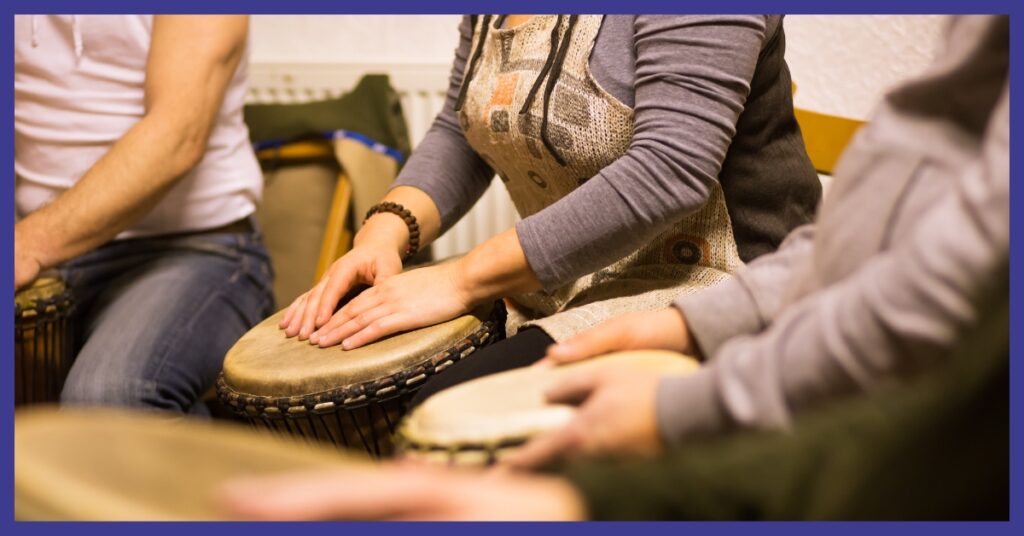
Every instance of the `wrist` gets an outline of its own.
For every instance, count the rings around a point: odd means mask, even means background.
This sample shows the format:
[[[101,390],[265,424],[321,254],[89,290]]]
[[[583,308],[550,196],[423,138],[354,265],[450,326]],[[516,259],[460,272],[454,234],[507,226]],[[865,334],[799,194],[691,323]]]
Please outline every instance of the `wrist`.
[[[353,247],[361,247],[382,248],[395,251],[400,257],[407,251],[409,237],[409,230],[405,223],[400,216],[387,212],[377,212],[366,220],[353,240]]]
[[[372,207],[368,210],[364,219],[364,223],[375,215],[382,213],[389,213],[393,214],[399,218],[405,226],[407,231],[406,235],[407,243],[404,250],[401,254],[403,262],[413,257],[420,250],[420,239],[421,237],[420,226],[417,219],[410,210],[403,205],[392,201],[385,200]]]
[[[22,259],[29,259],[38,264],[40,268],[48,268],[57,263],[51,259],[47,253],[46,233],[39,233],[35,232],[30,220],[23,220],[15,225],[14,234],[14,242],[17,253]]]
[[[453,260],[453,272],[454,284],[457,291],[464,296],[464,301],[469,304],[474,306],[496,297],[491,294],[486,287],[484,280],[480,277],[479,268],[479,263],[474,262],[472,252]]]
[[[665,309],[664,315],[666,319],[667,326],[666,332],[672,334],[670,342],[672,348],[684,354],[699,358],[702,361],[703,357],[699,355],[699,351],[690,335],[684,312],[679,307],[671,306]]]

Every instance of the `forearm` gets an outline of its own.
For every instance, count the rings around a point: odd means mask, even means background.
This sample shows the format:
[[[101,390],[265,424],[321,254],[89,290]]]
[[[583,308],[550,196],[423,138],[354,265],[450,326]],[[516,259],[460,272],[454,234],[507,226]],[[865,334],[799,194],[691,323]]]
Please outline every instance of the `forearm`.
[[[102,245],[130,226],[150,210],[178,179],[196,163],[204,148],[179,125],[180,119],[157,113],[146,116],[132,128],[72,187],[47,206],[31,214],[16,224],[15,232],[21,244],[31,244],[34,256],[43,267],[53,266]]]
[[[458,261],[459,265],[457,269],[462,285],[475,302],[479,303],[496,298],[535,291],[541,288],[540,282],[528,263],[515,228],[500,233],[474,248]]]
[[[57,264],[109,241],[154,207],[161,197],[202,158],[227,86],[244,54],[248,24],[246,16],[161,16],[155,16],[145,74],[145,114],[69,189],[51,204],[27,217],[16,226],[16,247],[19,257],[31,257],[43,268]]]

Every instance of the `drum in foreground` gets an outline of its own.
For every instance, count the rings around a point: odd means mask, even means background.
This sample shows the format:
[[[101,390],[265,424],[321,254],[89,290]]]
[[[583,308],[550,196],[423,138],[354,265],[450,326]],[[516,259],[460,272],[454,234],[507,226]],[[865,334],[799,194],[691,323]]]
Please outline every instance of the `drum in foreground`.
[[[576,409],[570,406],[551,404],[545,400],[544,392],[570,374],[589,369],[620,366],[671,374],[693,373],[700,367],[694,359],[676,353],[663,351],[630,351],[611,354],[559,367],[527,367],[495,374],[464,383],[434,395],[413,411],[399,428],[398,441],[401,457],[454,465],[489,465],[535,436],[557,429],[568,423]]]
[[[217,493],[226,482],[236,477],[263,476],[289,471],[327,471],[361,463],[357,458],[340,456],[337,450],[258,433],[237,425],[169,419],[152,413],[131,413],[113,410],[61,410],[31,408],[15,413],[15,518],[22,520],[216,520],[225,516],[217,507]]]
[[[62,281],[56,278],[38,278],[31,286],[15,294],[15,332],[14,336],[15,386],[15,405],[57,401],[73,359],[68,321],[72,306],[71,298]]]
[[[227,354],[217,385],[218,398],[238,415],[257,426],[314,440],[331,442],[341,447],[360,448],[377,457],[388,455],[393,451],[392,435],[412,396],[428,378],[497,339],[504,331],[505,308],[500,301],[471,313],[434,326],[398,334],[354,350],[345,351],[339,346],[321,348],[285,335],[278,327],[283,311],[271,316],[243,336]]]

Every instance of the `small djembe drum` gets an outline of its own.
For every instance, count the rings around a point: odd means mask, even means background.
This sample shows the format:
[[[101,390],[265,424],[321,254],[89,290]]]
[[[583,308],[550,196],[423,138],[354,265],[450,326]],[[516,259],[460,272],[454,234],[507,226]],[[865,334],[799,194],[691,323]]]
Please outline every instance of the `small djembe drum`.
[[[343,448],[361,448],[377,458],[392,453],[392,436],[413,395],[427,379],[504,335],[505,308],[499,301],[452,320],[433,326],[398,334],[353,350],[345,351],[340,346],[321,348],[285,335],[278,327],[283,311],[268,318],[244,335],[227,354],[217,385],[218,398],[237,415],[258,427],[313,440],[331,442]]]
[[[315,446],[295,439],[267,437],[236,425],[220,422],[176,420],[150,413],[134,413],[105,409],[32,409],[18,411],[15,418],[15,447],[14,470],[15,518],[21,520],[219,520],[226,514],[217,507],[220,488],[233,478],[266,476],[291,471],[329,471],[369,462],[365,456],[341,456],[333,447]]]
[[[605,367],[626,367],[668,374],[684,374],[696,371],[700,367],[694,359],[676,353],[664,351],[631,351],[612,354],[558,367],[526,367],[479,378],[443,391],[429,398],[411,412],[400,426],[397,439],[400,456],[428,462],[462,466],[483,466],[492,464],[532,438],[565,426],[576,412],[574,407],[548,403],[543,393],[568,375],[590,369]]]
[[[14,336],[15,386],[15,405],[57,401],[73,360],[72,346],[68,320],[73,306],[69,293],[60,279],[53,277],[42,277],[15,295],[15,332]]]

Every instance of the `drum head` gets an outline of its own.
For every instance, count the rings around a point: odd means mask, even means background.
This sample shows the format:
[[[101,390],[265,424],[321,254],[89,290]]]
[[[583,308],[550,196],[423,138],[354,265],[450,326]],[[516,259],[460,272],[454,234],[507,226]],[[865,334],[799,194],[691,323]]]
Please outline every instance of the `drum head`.
[[[285,311],[279,312],[260,323],[243,336],[227,353],[223,367],[223,384],[237,393],[267,397],[305,396],[324,392],[344,386],[372,381],[399,373],[435,355],[455,348],[459,343],[480,330],[492,311],[494,305],[488,305],[458,318],[430,327],[394,335],[372,344],[347,352],[339,345],[323,349],[296,338],[287,338],[278,325]]]
[[[441,392],[429,398],[411,413],[399,428],[400,442],[405,454],[415,457],[432,458],[431,451],[442,458],[454,455],[464,456],[471,463],[485,463],[496,449],[520,444],[532,437],[564,426],[571,418],[575,410],[569,406],[546,403],[544,392],[570,374],[584,370],[613,366],[624,366],[666,373],[686,373],[696,371],[700,366],[692,358],[668,351],[632,351],[611,354],[559,367],[527,367],[483,377]],[[481,458],[480,451],[486,451]]]
[[[358,458],[342,456],[335,450],[277,438],[231,425],[168,419],[151,413],[130,413],[111,410],[37,410],[18,411],[15,420],[15,517],[19,519],[48,520],[210,520],[224,517],[216,506],[216,494],[225,482],[234,477],[267,475],[292,470],[331,470],[361,462]]]
[[[66,292],[65,284],[60,280],[56,278],[46,277],[40,277],[34,281],[31,285],[19,291],[15,295],[15,307],[16,311],[35,309],[40,302],[50,301]]]

